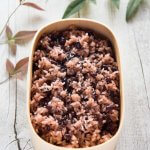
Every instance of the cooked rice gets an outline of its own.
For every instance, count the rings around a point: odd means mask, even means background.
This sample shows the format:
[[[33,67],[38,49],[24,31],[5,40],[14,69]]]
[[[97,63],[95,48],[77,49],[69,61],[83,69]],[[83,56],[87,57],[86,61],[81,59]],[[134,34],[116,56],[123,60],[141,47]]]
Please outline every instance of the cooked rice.
[[[83,147],[88,147],[103,143],[110,139],[116,132],[119,125],[120,103],[119,73],[117,64],[111,43],[108,39],[88,30],[82,29],[76,28],[71,28],[64,31],[53,32],[42,35],[39,41],[33,57],[33,70],[31,94],[30,111],[32,124],[38,135],[46,141],[52,144],[65,147],[72,147],[76,148]]]

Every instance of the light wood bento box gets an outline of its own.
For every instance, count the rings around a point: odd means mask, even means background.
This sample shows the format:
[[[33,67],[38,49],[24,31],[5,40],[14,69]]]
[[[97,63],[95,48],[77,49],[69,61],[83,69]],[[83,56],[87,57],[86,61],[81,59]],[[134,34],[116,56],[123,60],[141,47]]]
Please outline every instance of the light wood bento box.
[[[27,95],[27,114],[30,131],[32,139],[33,146],[35,150],[114,150],[116,146],[123,124],[124,112],[124,97],[122,73],[121,66],[119,50],[117,41],[116,40],[113,33],[112,32],[109,28],[102,24],[93,20],[85,19],[64,19],[66,20],[55,21],[57,22],[50,23],[39,29],[34,38],[32,45],[31,52],[29,60],[28,75]],[[35,132],[30,119],[30,96],[32,77],[32,60],[34,51],[36,47],[38,41],[42,34],[45,33],[55,30],[63,30],[67,28],[71,25],[75,25],[84,28],[90,29],[107,37],[111,41],[114,48],[115,53],[117,61],[119,67],[120,75],[120,97],[121,95],[120,104],[120,123],[119,128],[115,135],[109,140],[106,142],[102,144],[97,145],[92,147],[84,148],[68,148],[56,146],[52,144],[48,143],[38,136],[36,132]]]

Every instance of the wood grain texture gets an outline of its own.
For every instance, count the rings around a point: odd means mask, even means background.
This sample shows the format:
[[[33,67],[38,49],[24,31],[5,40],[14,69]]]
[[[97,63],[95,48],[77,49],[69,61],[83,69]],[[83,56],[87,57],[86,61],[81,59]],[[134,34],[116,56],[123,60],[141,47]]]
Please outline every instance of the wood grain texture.
[[[121,58],[124,78],[124,82],[125,104],[126,104],[124,128],[116,149],[117,150],[150,150],[150,84],[150,1],[148,0],[143,2],[136,16],[127,24],[125,20],[125,13],[128,0],[121,0],[120,6],[119,10],[115,9],[109,0],[97,0],[97,5],[92,4],[80,12],[81,17],[91,18],[102,22],[111,28],[115,34],[120,46]],[[32,145],[28,129],[26,115],[26,79],[22,81],[16,81],[14,78],[0,85],[0,111],[1,109],[0,118],[0,150],[25,150],[32,149]],[[46,12],[41,12],[31,8],[21,7],[9,22],[14,34],[15,33],[20,30],[33,30],[37,29],[42,25],[61,18],[66,7],[70,0],[32,0],[32,1],[45,8]],[[5,69],[5,62],[8,57],[14,64],[20,59],[29,55],[31,44],[31,42],[18,47],[16,58],[12,56],[9,51],[7,45],[0,45],[0,66],[1,70],[0,75],[0,81],[3,81],[7,76]],[[15,8],[18,4],[18,1],[10,0],[2,0],[0,7],[0,30],[1,30],[8,16]],[[5,38],[4,33],[0,40]]]

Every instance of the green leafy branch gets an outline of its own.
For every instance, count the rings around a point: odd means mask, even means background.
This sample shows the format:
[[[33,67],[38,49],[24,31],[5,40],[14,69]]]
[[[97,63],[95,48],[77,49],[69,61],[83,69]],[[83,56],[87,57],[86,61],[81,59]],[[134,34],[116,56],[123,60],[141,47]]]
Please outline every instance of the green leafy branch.
[[[70,2],[65,11],[62,18],[65,19],[63,18],[67,18],[73,15],[78,12],[82,9],[83,9],[86,2],[88,3],[92,3],[91,2],[95,4],[96,4],[96,0],[72,0],[74,1]],[[143,0],[129,0],[126,12],[126,21],[129,21],[136,12],[142,1]],[[111,1],[116,8],[119,9],[120,4],[120,0],[111,0]]]
[[[65,19],[63,18],[67,18],[80,11],[84,6],[86,2],[90,2],[96,4],[96,0],[87,0],[89,1],[85,0],[75,0],[71,2],[67,7],[64,13],[62,18]]]
[[[114,5],[118,10],[120,5],[120,0],[111,0]]]
[[[143,0],[130,0],[127,7],[126,16],[126,20],[129,21],[136,12],[138,9],[138,8],[140,5],[142,1]]]

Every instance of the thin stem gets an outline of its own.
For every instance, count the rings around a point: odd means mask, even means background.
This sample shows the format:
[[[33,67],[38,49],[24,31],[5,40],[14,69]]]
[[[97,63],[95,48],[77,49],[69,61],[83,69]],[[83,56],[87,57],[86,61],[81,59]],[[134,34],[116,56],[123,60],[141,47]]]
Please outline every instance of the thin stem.
[[[4,80],[0,82],[0,85],[6,82],[6,80],[7,82],[10,77],[9,77]]]
[[[0,36],[1,36],[5,29],[9,21],[13,15],[21,5],[21,2],[14,10],[10,15],[7,20],[3,28],[2,29],[1,33],[0,31]]]
[[[80,11],[78,11],[78,18],[80,18]]]
[[[30,141],[30,138],[25,145],[23,149],[24,150],[25,150],[26,147]]]
[[[32,147],[28,148],[30,149],[26,149],[29,150],[34,148]]]
[[[9,43],[7,42],[9,41],[0,41],[0,45],[5,44]]]
[[[12,141],[6,145],[5,149],[3,150],[6,150],[8,146],[16,141],[17,140],[14,140]]]

